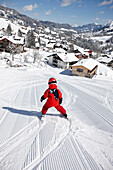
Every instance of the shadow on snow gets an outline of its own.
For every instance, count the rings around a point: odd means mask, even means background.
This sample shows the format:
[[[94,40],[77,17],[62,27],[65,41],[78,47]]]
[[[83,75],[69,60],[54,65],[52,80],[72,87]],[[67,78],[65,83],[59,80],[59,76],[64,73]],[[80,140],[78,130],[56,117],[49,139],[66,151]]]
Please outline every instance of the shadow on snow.
[[[71,76],[72,75],[72,71],[70,70],[62,70],[64,71],[60,72],[60,74],[64,75],[68,75]]]
[[[33,111],[23,110],[9,107],[1,107],[4,109],[8,110],[13,113],[22,115],[31,116],[35,116],[39,118],[40,121],[42,117],[42,116],[41,112]]]

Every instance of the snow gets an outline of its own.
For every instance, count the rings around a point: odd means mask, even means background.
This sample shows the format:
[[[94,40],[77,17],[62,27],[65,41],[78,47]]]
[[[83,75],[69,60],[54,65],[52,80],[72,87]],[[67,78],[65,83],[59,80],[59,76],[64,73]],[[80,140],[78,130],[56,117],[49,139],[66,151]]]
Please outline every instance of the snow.
[[[101,62],[108,63],[113,60],[111,59],[113,58],[104,57],[100,57],[96,59],[98,60],[96,61]]]
[[[23,27],[20,25],[16,23],[15,24],[8,20],[4,18],[0,18],[0,30],[4,28],[5,29],[7,29],[7,27],[10,23],[12,31],[18,33],[19,28],[23,33],[27,33],[28,31],[29,30],[32,28],[28,27],[26,28],[25,26],[25,29],[23,25]]]
[[[108,80],[110,78],[111,79],[112,78],[113,80],[113,70],[112,72],[111,68],[108,67],[103,64],[99,63],[98,66],[97,73],[98,77],[99,75],[104,75],[102,77],[100,76],[101,78],[106,77],[106,81],[108,77]]]
[[[71,31],[75,33],[76,33],[78,32],[72,29],[68,29],[62,28],[59,30],[63,31],[67,31],[67,32]]]
[[[101,36],[95,37],[91,37],[91,39],[99,41],[101,41],[105,42],[111,38],[113,36],[107,36],[109,35],[105,36]]]
[[[59,53],[58,56],[65,62],[79,61],[78,60],[78,59],[75,55],[74,53]]]
[[[59,169],[83,170],[87,169],[88,170],[113,170],[113,71],[104,65],[99,64],[97,74],[93,79],[71,76],[68,74],[68,70],[63,74],[64,70],[46,65],[46,67],[42,66],[38,68],[32,65],[31,67],[11,68],[3,68],[3,60],[0,60],[0,132],[0,169],[15,170],[23,169],[24,170],[39,169],[46,170],[44,169],[52,170]],[[57,80],[59,89],[62,91],[63,97],[63,105],[67,112],[69,120],[64,119],[54,108],[49,109],[45,116],[41,121],[41,109],[45,102],[41,103],[40,98],[48,86],[48,79],[54,76]],[[46,52],[43,51],[39,54],[46,56]]]
[[[0,18],[0,29],[5,28],[5,30],[10,23],[11,25],[11,27],[13,31],[18,32],[18,30],[21,26],[14,24],[10,21],[5,19],[6,18]]]

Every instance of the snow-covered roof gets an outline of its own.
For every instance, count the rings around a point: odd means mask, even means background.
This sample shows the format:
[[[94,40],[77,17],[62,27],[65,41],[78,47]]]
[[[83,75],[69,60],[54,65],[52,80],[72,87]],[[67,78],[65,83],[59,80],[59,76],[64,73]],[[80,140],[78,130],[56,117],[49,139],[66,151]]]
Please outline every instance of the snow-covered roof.
[[[78,59],[75,55],[74,53],[58,53],[60,54],[56,54],[65,62],[69,62],[78,61]]]
[[[60,53],[65,53],[65,50],[62,48],[56,48],[53,50],[59,54]]]
[[[30,29],[27,28],[21,27],[20,30],[22,33],[27,34],[27,32],[31,29],[29,28]]]
[[[53,48],[55,43],[53,44],[54,43],[52,43],[46,44],[46,47],[49,48]]]
[[[100,57],[96,59],[99,63],[100,62],[108,63],[113,60],[112,58],[104,57]]]
[[[90,70],[92,70],[97,64],[98,66],[98,62],[95,60],[91,58],[87,59],[83,59],[78,62],[72,66],[82,66]]]
[[[111,53],[111,57],[113,57],[113,50]]]
[[[19,39],[15,39],[11,36],[4,36],[1,38],[0,39],[1,42],[3,39],[6,39],[15,44],[24,44],[24,38],[23,37]]]
[[[48,26],[46,29],[45,27],[45,32],[50,33],[50,28]]]
[[[39,42],[36,42],[35,45],[35,47],[40,47],[40,46]]]
[[[108,54],[101,54],[101,57],[111,58],[112,56]]]
[[[62,47],[67,49],[69,47],[66,45],[62,44]]]
[[[57,33],[55,31],[51,31],[51,34],[56,35]]]
[[[87,49],[85,49],[84,52],[87,53],[92,53],[91,50]]]
[[[61,47],[61,44],[57,42],[55,45],[59,47],[60,45]]]
[[[40,37],[41,43],[43,42],[43,43],[47,44],[49,41],[50,40]]]
[[[45,34],[44,33],[40,33],[39,36],[40,37],[45,37]]]

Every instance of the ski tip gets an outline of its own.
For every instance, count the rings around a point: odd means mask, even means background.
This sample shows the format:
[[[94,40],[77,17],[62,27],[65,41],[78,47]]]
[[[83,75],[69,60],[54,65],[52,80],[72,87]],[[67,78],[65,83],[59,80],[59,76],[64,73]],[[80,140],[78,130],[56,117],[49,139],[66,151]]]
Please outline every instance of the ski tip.
[[[68,117],[63,116],[63,118],[68,120]]]

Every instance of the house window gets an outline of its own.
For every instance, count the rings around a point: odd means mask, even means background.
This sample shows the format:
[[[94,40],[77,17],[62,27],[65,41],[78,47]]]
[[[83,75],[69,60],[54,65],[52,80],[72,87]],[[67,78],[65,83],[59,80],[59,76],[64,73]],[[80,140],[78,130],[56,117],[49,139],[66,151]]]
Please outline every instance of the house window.
[[[78,73],[79,72],[83,72],[83,69],[79,68],[77,68]]]

